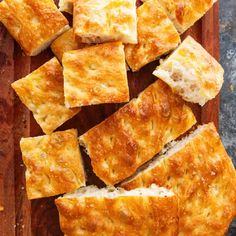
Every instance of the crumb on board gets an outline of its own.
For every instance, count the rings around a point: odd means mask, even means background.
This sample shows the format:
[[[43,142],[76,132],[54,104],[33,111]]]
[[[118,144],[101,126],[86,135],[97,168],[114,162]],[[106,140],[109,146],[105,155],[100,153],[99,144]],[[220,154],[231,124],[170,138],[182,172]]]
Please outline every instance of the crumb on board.
[[[0,206],[0,212],[3,211],[4,211],[4,207],[2,206]]]
[[[235,91],[234,90],[234,85],[231,84],[230,87],[231,92]]]

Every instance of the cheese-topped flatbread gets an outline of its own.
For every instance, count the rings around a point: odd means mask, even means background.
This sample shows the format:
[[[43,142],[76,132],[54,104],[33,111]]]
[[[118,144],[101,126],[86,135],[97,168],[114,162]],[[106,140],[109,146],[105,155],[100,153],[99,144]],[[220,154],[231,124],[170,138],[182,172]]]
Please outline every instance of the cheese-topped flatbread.
[[[236,173],[230,157],[227,155],[219,136],[213,124],[212,123],[201,126],[189,136],[178,142],[168,150],[166,154],[158,157],[129,180],[120,185],[127,189],[131,189],[141,187],[147,187],[154,183],[160,186],[166,187],[175,192],[179,199],[180,208],[179,211],[179,236],[190,236],[209,235],[220,236],[225,235],[231,222],[236,215]]]
[[[108,185],[113,185],[132,175],[141,165],[148,161],[163,148],[165,144],[175,139],[179,136],[184,133],[194,125],[196,121],[194,115],[189,107],[184,102],[181,98],[172,93],[171,89],[162,81],[158,80],[146,89],[135,99],[98,125],[91,129],[86,133],[80,137],[80,143],[86,147],[87,152],[90,156],[93,169],[96,175]]]
[[[89,45],[83,43],[77,38],[75,38],[75,36],[73,32],[73,29],[70,29],[57,38],[51,45],[51,49],[57,58],[61,61],[64,53],[69,51],[79,49],[85,47]]]
[[[124,43],[137,43],[137,28],[136,5],[136,0],[75,0],[74,2],[73,25],[74,31],[77,36],[81,37],[83,43],[97,43],[111,41],[121,41]]]
[[[120,189],[110,188],[98,189],[94,186],[90,186],[82,188],[74,193],[65,195],[55,200],[59,213],[61,228],[64,234],[70,236],[74,235],[93,236],[98,236],[102,235],[111,236],[142,236],[146,235],[159,236],[176,236],[178,233],[178,201],[176,196],[171,192],[164,188],[159,188],[153,185],[149,188],[143,188],[127,191]]]
[[[175,26],[180,33],[184,32],[189,28],[207,12],[213,5],[217,0],[158,0],[162,5],[165,8],[166,12],[175,25]]]
[[[28,198],[33,199],[52,196],[68,192],[74,191],[80,187],[85,185],[85,176],[81,156],[77,139],[77,130],[71,129],[72,130],[60,131],[48,135],[36,137],[24,138],[21,139],[20,144],[24,164],[26,165],[26,187]]]
[[[60,64],[56,58],[53,58],[27,76],[19,80],[15,81],[12,85],[12,87],[20,98],[22,102],[26,105],[28,109],[32,111],[35,119],[42,129],[46,134],[52,133],[58,127],[78,113],[81,110],[78,108],[70,109],[65,107],[64,100],[63,79],[63,75],[62,68]]]
[[[138,70],[145,65],[155,60],[162,55],[176,48],[180,42],[180,38],[178,33],[170,19],[168,17],[164,10],[157,0],[149,0],[139,7],[138,6],[137,13],[138,23],[137,27],[138,33],[138,44],[129,44],[125,46],[125,53],[127,62],[133,71],[137,71]]]
[[[33,56],[38,54],[49,46],[53,40],[69,28],[68,21],[58,9],[52,0],[3,0],[0,4],[0,20],[5,26],[9,32],[20,45],[26,55]]]
[[[172,89],[175,93],[181,96],[185,100],[189,102],[198,103],[202,106],[207,102],[215,97],[219,92],[222,86],[224,78],[223,79],[224,72],[223,68],[199,43],[195,41],[192,37],[188,36],[182,43],[175,52],[166,59],[161,65],[157,67],[153,74],[167,83]]]
[[[121,42],[111,42],[85,48],[64,53],[62,63],[64,68],[63,72],[64,76],[64,83],[65,103],[67,107],[77,107],[95,104],[108,103],[120,103],[129,101],[129,92],[125,60],[124,47]]]

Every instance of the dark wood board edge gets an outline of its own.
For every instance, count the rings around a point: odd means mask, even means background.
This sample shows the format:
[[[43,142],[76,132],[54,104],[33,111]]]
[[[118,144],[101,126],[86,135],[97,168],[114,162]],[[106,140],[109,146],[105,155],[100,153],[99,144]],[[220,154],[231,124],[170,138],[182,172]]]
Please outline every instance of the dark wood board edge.
[[[0,235],[15,236],[15,199],[14,176],[14,148],[13,125],[13,117],[14,105],[13,92],[10,85],[14,80],[14,61],[13,57],[14,49],[14,42],[0,23],[0,204],[3,209],[0,213]]]
[[[219,60],[220,55],[219,46],[219,2],[217,2],[214,6],[205,16],[202,20],[202,44],[205,49],[213,56],[215,57],[215,59]],[[219,123],[220,101],[220,93],[216,98],[210,101],[202,108],[201,115],[201,122],[203,123],[207,123],[213,121],[217,129],[219,129]]]
[[[24,106],[15,94],[14,105],[14,136],[15,158],[15,199],[16,221],[16,235],[19,236],[27,235],[31,236],[31,204],[27,197],[25,189],[25,167],[23,163],[19,144],[21,137],[26,137],[30,136],[30,113],[28,109]],[[31,58],[24,55],[19,47],[16,43],[14,56],[15,66],[14,76],[15,80],[17,80],[25,76],[30,73]]]

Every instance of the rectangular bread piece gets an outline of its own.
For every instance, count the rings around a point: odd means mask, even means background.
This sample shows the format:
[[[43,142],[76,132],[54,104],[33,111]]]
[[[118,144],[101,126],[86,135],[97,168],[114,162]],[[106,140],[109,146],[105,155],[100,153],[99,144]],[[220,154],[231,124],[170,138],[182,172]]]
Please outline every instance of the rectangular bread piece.
[[[59,7],[59,10],[62,12],[66,12],[70,14],[73,14],[73,4],[74,0],[59,0],[59,5],[58,3]]]
[[[85,185],[85,175],[77,138],[77,130],[73,129],[64,131],[60,131],[47,135],[37,137],[21,138],[20,145],[21,148],[23,161],[26,166],[26,187],[28,198],[33,199],[52,196],[60,194],[74,191],[80,187]]]
[[[67,194],[55,200],[59,212],[61,229],[65,235],[70,236],[74,235],[79,236],[103,235],[110,236],[119,235],[128,236],[142,236],[146,235],[159,236],[177,236],[178,232],[178,201],[176,196],[171,192],[164,188],[159,188],[153,184],[150,188],[142,188],[129,191],[126,191],[122,189],[110,188],[98,189],[94,186],[85,187],[72,194]]]
[[[110,42],[108,43],[100,44],[93,46],[64,53],[62,61],[63,66],[65,103],[67,107],[76,107],[106,103],[121,103],[129,101],[129,91],[126,68],[125,60],[124,45],[120,42]]]
[[[82,42],[87,43],[98,43],[112,41],[121,41],[124,43],[137,43],[137,28],[136,5],[136,0],[74,0],[73,21],[73,26],[75,34],[82,39]]]
[[[165,9],[167,14],[173,22],[175,26],[180,33],[184,32],[189,28],[205,14],[213,5],[218,0],[159,0],[159,1]]]
[[[179,210],[179,236],[190,236],[209,235],[220,236],[225,235],[231,222],[236,215],[236,173],[234,167],[230,158],[227,154],[213,123],[210,123],[199,127],[191,134],[187,137],[176,143],[168,150],[166,154],[157,157],[146,166],[144,166],[135,176],[120,185],[126,189],[132,189],[142,187],[147,187],[154,183],[172,190],[179,198],[180,209]]]
[[[197,42],[189,35],[176,50],[159,66],[156,69],[153,73],[155,76],[161,79],[165,82],[172,88],[173,92],[181,96],[185,100],[189,102],[201,104],[199,105],[203,106],[207,102],[215,97],[219,92],[222,86],[224,79],[224,70],[220,64]]]
[[[172,50],[176,48],[180,42],[180,37],[172,22],[168,17],[164,10],[157,0],[151,0],[147,1],[137,9],[137,17],[138,23],[137,27],[138,33],[138,44],[127,44],[125,47],[125,52],[127,63],[131,67],[132,71],[136,71],[147,64],[157,59],[162,55],[167,53]]]
[[[98,125],[91,129],[86,133],[80,137],[80,143],[85,146],[88,154],[90,156],[93,169],[96,175],[108,185],[113,185],[118,183],[130,176],[143,164],[148,161],[162,149],[164,145],[180,136],[193,126],[196,121],[194,115],[189,107],[184,102],[181,98],[173,94],[170,88],[162,81],[158,80],[147,88],[135,99]]]
[[[13,37],[20,45],[26,55],[30,56],[34,56],[38,54],[49,46],[53,40],[69,28],[68,21],[63,15],[57,8],[53,0],[3,0],[0,4],[0,20],[5,26]]]
[[[51,49],[54,54],[58,59],[58,60],[62,61],[63,54],[66,52],[74,50],[83,48],[89,45],[81,42],[82,41],[78,39],[80,38],[75,38],[75,36],[73,32],[73,29],[70,29],[64,33],[55,40],[51,45]]]
[[[65,122],[77,114],[80,110],[80,108],[69,109],[65,107],[64,98],[63,78],[63,74],[62,67],[57,59],[53,58],[34,71],[30,74],[23,78],[16,81],[12,84],[12,87],[15,91],[21,100],[27,107],[32,112],[35,119],[42,129],[44,133],[49,134],[53,132],[57,128]]]

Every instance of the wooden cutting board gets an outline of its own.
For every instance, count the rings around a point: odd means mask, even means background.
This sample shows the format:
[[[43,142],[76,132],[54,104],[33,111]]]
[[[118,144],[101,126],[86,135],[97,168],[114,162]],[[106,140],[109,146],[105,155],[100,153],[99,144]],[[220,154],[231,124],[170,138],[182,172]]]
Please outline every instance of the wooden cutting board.
[[[24,55],[17,44],[13,40],[2,25],[0,25],[0,207],[4,206],[4,211],[0,212],[0,236],[29,236],[34,235],[39,236],[54,235],[52,236],[62,235],[59,227],[57,210],[54,204],[54,198],[48,198],[32,201],[28,201],[26,196],[24,174],[25,169],[22,163],[21,155],[19,147],[19,141],[22,136],[34,136],[42,134],[40,127],[38,126],[30,113],[21,103],[18,98],[14,93],[10,86],[12,82],[21,78],[37,68],[53,56],[50,50],[45,51],[38,56],[30,58]],[[183,36],[192,35],[199,42],[217,59],[219,59],[219,7],[217,3],[213,8]],[[90,128],[99,123],[118,109],[121,105],[111,104],[113,105],[101,105],[86,107],[75,117],[71,120],[65,123],[59,130],[64,130],[68,128],[77,127],[80,136]],[[159,62],[154,62],[145,67],[140,71],[136,73],[128,72],[131,97],[136,97],[136,95],[156,79],[151,74]],[[199,123],[206,123],[212,120],[218,128],[219,122],[219,97],[217,97],[202,108],[196,104],[192,106]],[[88,184],[96,184],[102,187],[102,183],[92,172],[88,157],[83,151],[83,156],[86,163],[86,169],[88,176]]]

